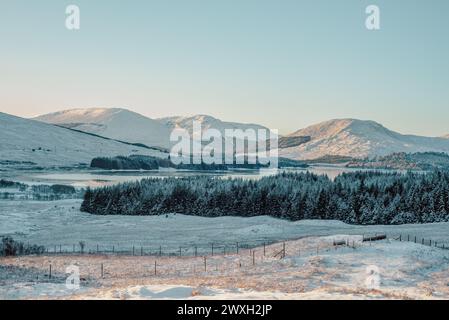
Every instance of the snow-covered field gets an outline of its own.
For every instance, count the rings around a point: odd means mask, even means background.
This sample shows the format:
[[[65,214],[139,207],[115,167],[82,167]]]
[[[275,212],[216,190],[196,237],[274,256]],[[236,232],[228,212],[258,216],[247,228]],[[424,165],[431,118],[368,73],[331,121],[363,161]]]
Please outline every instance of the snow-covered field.
[[[46,255],[11,258],[0,258],[0,299],[399,299],[449,299],[449,251],[421,244],[421,239],[449,247],[449,223],[390,226],[351,226],[338,221],[307,220],[294,222],[263,216],[249,218],[233,217],[207,218],[175,214],[158,216],[97,216],[79,211],[81,200],[27,201],[0,200],[0,235],[11,235],[14,239],[32,244],[45,245],[50,251]],[[66,268],[69,264],[79,266],[81,275],[81,288],[75,291],[66,287]],[[377,289],[368,288],[366,282],[372,269],[378,270],[380,282]],[[376,242],[362,242],[363,235],[387,234],[388,240]],[[86,243],[85,255],[73,254],[72,247],[79,251],[79,241]],[[345,240],[349,245],[333,246],[334,240]],[[286,249],[285,258],[281,260],[284,239]],[[100,277],[102,264],[104,268],[104,278]],[[47,276],[52,265],[52,279]],[[274,244],[266,245],[264,254],[263,242]],[[203,256],[207,256],[205,271]],[[400,236],[407,242],[395,240]],[[160,249],[164,256],[157,256]],[[212,257],[212,243],[215,251]],[[133,245],[136,252],[132,256]],[[195,258],[195,246],[198,254]],[[157,266],[154,274],[155,261]]]
[[[312,236],[319,236],[339,234],[366,235],[385,233],[390,237],[396,237],[401,233],[404,240],[409,234],[411,241],[416,235],[418,243],[423,238],[449,246],[449,223],[441,223],[418,225],[380,226],[360,226],[348,225],[338,221],[305,220],[293,222],[262,216],[248,218],[232,217],[209,218],[180,215],[142,216],[97,216],[79,211],[81,200],[43,201],[0,201],[0,235],[11,235],[16,239],[53,248],[60,245],[66,250],[70,250],[81,241],[86,242],[86,249],[95,249],[98,244],[101,249],[110,250],[114,245],[116,250],[123,249],[130,250],[133,245],[137,247],[143,246],[149,250],[161,247],[165,250],[178,251],[179,247],[189,248],[191,255],[193,246],[198,246],[198,250],[210,251],[210,244],[215,243],[216,247],[227,245],[232,246],[237,242],[254,246],[264,241],[268,242]]]
[[[449,299],[449,251],[407,242],[401,242],[389,239],[377,242],[361,242],[361,236],[339,235],[328,237],[310,237],[285,243],[286,255],[284,259],[275,256],[283,247],[282,243],[266,246],[265,255],[262,246],[253,250],[242,250],[237,254],[207,256],[205,270],[203,257],[149,257],[87,255],[83,256],[51,256],[8,258],[0,258],[0,268],[7,269],[6,275],[0,278],[0,298],[5,299],[197,299]],[[79,266],[81,281],[80,290],[66,289],[64,274],[68,265]],[[345,239],[351,245],[333,246],[333,240]],[[47,277],[49,264],[52,264],[53,276],[51,282]],[[370,281],[372,269],[378,281]],[[104,267],[104,278],[100,270],[102,263]],[[156,260],[157,266],[156,275],[153,268]]]

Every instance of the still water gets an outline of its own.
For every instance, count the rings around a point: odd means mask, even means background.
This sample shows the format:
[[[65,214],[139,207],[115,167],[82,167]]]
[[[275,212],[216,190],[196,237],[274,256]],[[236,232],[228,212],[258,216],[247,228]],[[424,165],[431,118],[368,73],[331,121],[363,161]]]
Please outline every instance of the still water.
[[[275,174],[279,172],[310,172],[321,175],[326,175],[333,180],[338,175],[344,172],[349,172],[360,171],[360,169],[347,168],[340,166],[330,166],[314,166],[304,169],[297,168],[276,170],[269,169],[263,170],[239,170],[217,171],[198,171],[176,170],[129,171],[117,171],[95,170],[48,172],[42,172],[30,173],[21,177],[22,182],[34,184],[60,184],[71,185],[77,187],[96,187],[107,186],[129,181],[134,181],[146,178],[186,177],[193,176],[212,176],[226,178],[260,179],[262,177]]]

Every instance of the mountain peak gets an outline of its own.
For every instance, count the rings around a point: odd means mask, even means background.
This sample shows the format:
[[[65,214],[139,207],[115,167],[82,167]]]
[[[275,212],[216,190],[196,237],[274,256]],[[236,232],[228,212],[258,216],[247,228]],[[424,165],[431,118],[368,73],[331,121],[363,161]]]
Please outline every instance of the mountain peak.
[[[287,137],[302,137],[309,141],[298,146],[284,149],[280,152],[282,156],[297,159],[314,159],[330,155],[335,156],[348,156],[354,158],[361,158],[387,155],[396,152],[405,152],[409,153],[430,151],[443,152],[449,152],[449,145],[446,139],[415,136],[411,135],[404,135],[393,131],[374,121],[347,118],[345,119],[334,119],[316,124],[297,131]]]
[[[308,136],[312,138],[317,137],[329,137],[337,134],[343,131],[370,131],[368,132],[377,131],[390,131],[384,127],[380,124],[374,121],[368,120],[362,120],[350,118],[344,118],[342,119],[334,119],[318,123],[297,131],[288,136]]]
[[[18,117],[0,112],[0,151],[0,160],[9,161],[20,163],[27,162],[43,167],[62,166],[74,166],[82,163],[89,164],[94,157],[138,154],[147,155],[163,155],[157,151],[112,140],[57,126],[42,122]]]
[[[140,143],[149,146],[167,148],[169,145],[169,139],[170,133],[168,129],[157,121],[134,112],[123,108],[91,108],[81,109],[73,109],[65,110],[36,117],[35,120],[52,124],[54,124],[81,131],[94,134],[113,139],[134,143]]]
[[[53,124],[61,124],[68,123],[68,119],[73,122],[74,119],[78,119],[78,122],[83,122],[82,119],[90,119],[101,118],[123,112],[129,113],[133,113],[133,112],[123,108],[109,108],[94,107],[90,108],[78,108],[68,109],[47,114],[35,117],[34,119],[43,122],[49,122]]]

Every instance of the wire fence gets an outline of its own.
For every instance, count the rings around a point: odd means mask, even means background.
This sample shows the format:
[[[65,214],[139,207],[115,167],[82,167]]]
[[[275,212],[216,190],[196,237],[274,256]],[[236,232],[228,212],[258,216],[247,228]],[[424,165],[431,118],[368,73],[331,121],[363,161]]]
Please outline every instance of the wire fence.
[[[91,255],[95,254],[102,255],[118,255],[141,256],[176,256],[181,257],[185,256],[190,257],[239,254],[240,251],[259,247],[264,248],[275,243],[282,243],[301,239],[302,238],[288,239],[279,241],[271,240],[257,240],[237,242],[218,242],[195,244],[191,244],[178,246],[174,245],[125,245],[121,244],[101,245],[99,244],[89,245],[82,241],[74,244],[63,244],[42,246],[43,250],[41,254],[50,255],[67,255],[71,254],[76,255],[82,254]]]
[[[109,246],[93,245],[89,246],[83,243],[47,246],[42,254],[36,256],[43,258],[35,263],[36,274],[35,279],[43,281],[59,282],[67,280],[67,268],[73,261],[80,266],[81,274],[81,281],[86,281],[102,279],[136,279],[148,277],[158,278],[171,277],[189,277],[231,275],[245,274],[249,275],[273,271],[273,262],[282,263],[285,258],[308,258],[343,249],[356,250],[363,246],[370,246],[375,242],[384,240],[405,241],[446,250],[449,249],[447,244],[408,234],[398,234],[387,236],[387,234],[374,234],[359,236],[343,236],[339,238],[322,240],[318,237],[314,237],[309,241],[298,241],[308,237],[283,241],[254,240],[249,242],[221,243],[217,242],[198,245],[180,246],[131,246],[127,248],[122,245],[117,248],[114,244]],[[141,259],[134,259],[138,256],[144,257]],[[282,266],[289,268],[288,263]]]
[[[405,234],[399,234],[392,239],[402,242],[412,242],[416,244],[419,244],[431,247],[440,248],[438,249],[448,250],[449,246],[446,242],[442,241],[438,241],[427,238],[421,237],[415,235]]]
[[[259,247],[254,241],[248,243],[235,243],[233,247],[228,244],[223,246],[212,244],[207,249],[203,247],[202,255],[194,251],[198,246],[186,250],[175,253],[171,250],[155,249],[145,251],[144,246],[137,250],[136,248],[121,252],[102,251],[99,246],[98,251],[83,252],[81,256],[79,252],[64,252],[63,247],[54,246],[50,252],[42,255],[42,260],[38,263],[40,272],[38,276],[41,280],[57,282],[65,279],[66,268],[75,261],[82,272],[81,277],[83,281],[102,279],[136,279],[150,277],[162,278],[167,277],[185,277],[231,275],[242,274],[249,275],[264,272],[265,268],[272,269],[272,262],[280,262],[289,257],[300,257],[305,258],[322,254],[343,247],[340,243],[330,241],[322,242],[306,246],[297,242],[269,242],[263,241]],[[343,246],[355,249],[361,244],[354,241],[347,240]],[[133,259],[135,255],[145,257],[147,259]],[[110,259],[110,254],[124,259]],[[194,252],[190,255],[186,254],[189,250]],[[77,260],[77,256],[86,258]],[[74,259],[69,259],[72,254]],[[107,256],[102,256],[106,252]]]
[[[243,250],[259,248],[265,252],[267,247],[277,243],[282,244],[306,238],[319,237],[314,235],[312,236],[306,236],[276,240],[270,239],[258,239],[247,241],[225,242],[221,241],[217,241],[205,243],[189,243],[185,245],[175,245],[166,243],[158,245],[145,245],[116,243],[107,245],[90,243],[83,241],[70,244],[59,244],[40,246],[40,251],[35,255],[112,255],[135,256],[151,256],[188,257],[209,256],[238,254]],[[449,243],[442,241],[437,241],[427,238],[421,237],[411,234],[403,234],[397,233],[388,235],[385,233],[376,233],[368,235],[362,235],[362,241],[367,242],[388,239],[411,242],[418,244],[449,250]],[[341,240],[333,245],[351,244]],[[27,244],[28,248],[31,245]]]

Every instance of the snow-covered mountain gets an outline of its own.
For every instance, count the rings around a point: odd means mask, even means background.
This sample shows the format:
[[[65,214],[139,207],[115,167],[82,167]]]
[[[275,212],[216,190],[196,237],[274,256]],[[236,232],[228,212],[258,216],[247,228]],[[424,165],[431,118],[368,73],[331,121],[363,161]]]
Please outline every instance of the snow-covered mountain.
[[[138,154],[151,155],[165,157],[161,152],[100,137],[33,120],[25,119],[0,112],[0,164],[5,164],[19,162],[31,162],[39,166],[47,167],[58,166],[72,166],[81,163],[89,164],[94,157],[103,156],[112,156]]]
[[[113,139],[124,141],[131,143],[140,143],[147,146],[156,147],[169,148],[169,142],[170,132],[167,127],[159,122],[134,112],[125,109],[117,108],[90,108],[88,109],[74,109],[61,111],[40,116],[35,118],[36,120],[94,134]]]
[[[225,129],[240,129],[244,130],[248,129],[252,129],[256,130],[261,129],[268,130],[268,128],[257,124],[230,122],[223,121],[214,117],[206,115],[194,115],[196,116],[186,117],[178,116],[155,119],[172,130],[176,128],[186,129],[191,135],[193,130],[193,122],[197,121],[201,124],[202,130],[206,130],[211,128],[219,130],[222,134],[224,136]]]
[[[329,155],[347,156],[357,158],[380,156],[387,155],[396,152],[405,152],[410,153],[432,151],[449,153],[449,140],[442,138],[424,137],[412,135],[405,135],[392,131],[373,121],[367,121],[352,119],[337,119],[320,123],[297,131],[289,135],[289,137],[309,137],[310,141],[295,147],[280,150],[280,156],[296,159],[314,159]]]
[[[367,121],[352,119],[337,119],[316,124],[283,137],[279,141],[279,156],[295,159],[315,159],[327,156],[342,156],[356,158],[361,158],[387,155],[399,152],[411,153],[432,151],[449,153],[449,137],[425,137],[410,135],[405,135],[392,131],[373,121]],[[262,125],[223,121],[208,115],[199,115],[188,117],[168,117],[154,120],[125,109],[116,109],[96,108],[94,109],[76,109],[63,111],[37,117],[36,120],[54,124],[122,141],[166,148],[170,148],[169,137],[173,129],[178,128],[186,129],[192,134],[194,121],[200,122],[203,130],[211,128],[217,129],[224,135],[225,129],[268,129]]]

